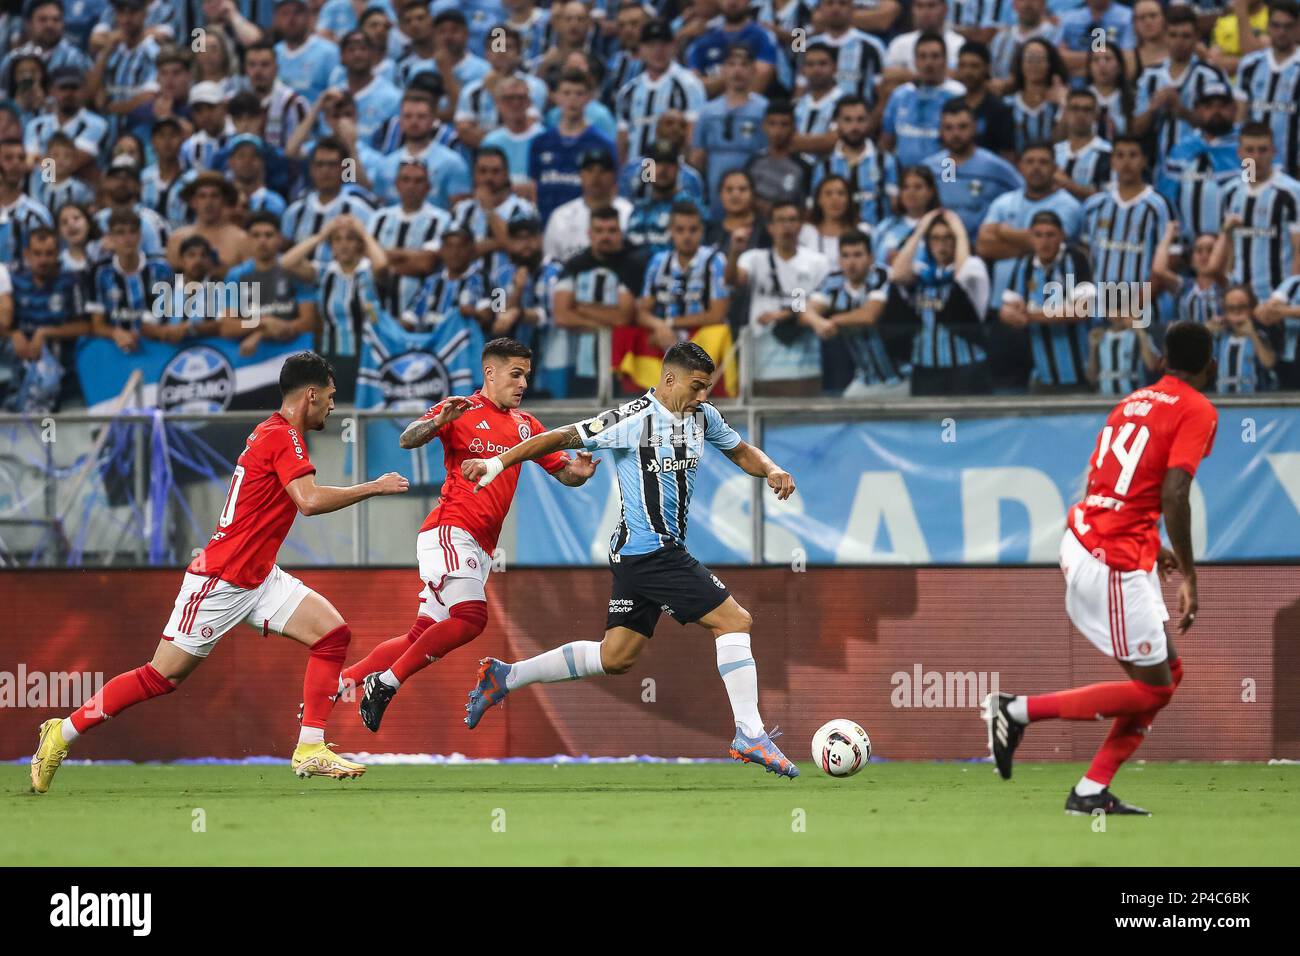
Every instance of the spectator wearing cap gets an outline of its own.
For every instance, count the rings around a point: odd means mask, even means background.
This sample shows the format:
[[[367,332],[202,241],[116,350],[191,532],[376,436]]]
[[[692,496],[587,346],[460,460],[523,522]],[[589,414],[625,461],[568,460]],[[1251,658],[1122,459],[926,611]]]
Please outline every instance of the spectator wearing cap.
[[[648,141],[646,154],[629,158],[619,172],[618,185],[619,195],[634,204],[649,197],[652,186],[648,174],[650,154],[658,142],[667,141],[678,151],[678,189],[685,193],[703,209],[708,205],[704,178],[685,158],[685,151],[689,145],[686,138],[691,130],[680,110],[666,110],[658,119],[655,138]]]
[[[395,188],[400,201],[376,211],[370,225],[371,234],[387,254],[395,280],[380,287],[381,300],[390,315],[398,316],[419,290],[424,278],[436,268],[441,237],[451,224],[451,214],[429,203],[430,183],[428,167],[423,162],[409,161],[398,166]]]
[[[9,366],[11,387],[4,406],[7,410],[30,414],[54,411],[58,405],[64,373],[64,362],[71,359],[72,349],[63,347],[91,330],[86,318],[82,277],[78,273],[61,268],[58,237],[53,230],[42,226],[30,231],[23,251],[21,268],[10,271],[0,264],[0,379],[5,365]],[[12,310],[11,321],[5,322],[4,307],[6,299]]]
[[[397,201],[395,182],[400,165],[409,161],[423,162],[428,167],[431,186],[430,202],[447,211],[471,192],[472,186],[469,166],[460,154],[437,140],[439,126],[434,97],[424,89],[412,88],[405,91],[398,116],[400,147],[384,154],[363,145],[359,148],[362,164],[369,170],[374,190],[384,203]]]
[[[244,54],[244,87],[257,96],[265,112],[261,136],[273,147],[287,151],[288,141],[308,112],[308,103],[298,92],[278,77],[278,56],[275,46],[266,40],[248,47]]]
[[[174,271],[162,256],[149,254],[142,246],[144,238],[142,217],[129,208],[101,210],[108,213],[104,247],[107,256],[93,267],[90,278],[86,308],[91,320],[93,335],[113,340],[120,350],[127,353],[137,351],[142,336],[157,338],[158,318],[163,314],[170,299]]]
[[[51,73],[63,67],[72,67],[84,72],[91,68],[92,61],[74,40],[65,35],[64,7],[61,0],[29,0],[24,9],[24,35],[26,44],[6,53],[0,61],[0,88],[8,89],[12,74],[12,63],[18,55],[33,51],[40,57],[47,71]]]
[[[766,97],[754,91],[754,59],[748,46],[738,43],[728,49],[721,67],[724,92],[704,105],[694,126],[691,156],[694,167],[705,169],[708,183],[708,207],[712,212],[711,219],[721,216],[720,189],[723,176],[731,170],[743,168],[752,156],[766,145],[762,125],[768,104]]]
[[[266,140],[263,135],[265,112],[257,96],[249,90],[242,90],[232,97],[227,105],[227,111],[234,134],[222,149],[218,150],[213,157],[211,167],[220,172],[228,171],[230,153],[237,138],[242,135],[253,137],[260,145],[261,158],[267,187],[272,191],[286,197],[294,191],[301,178],[300,164],[289,160],[283,151]]]
[[[719,6],[722,22],[706,31],[687,46],[685,62],[701,79],[707,97],[715,98],[731,91],[724,73],[724,65],[734,47],[741,46],[749,52],[752,69],[747,75],[748,91],[758,94],[766,90],[774,78],[777,59],[777,44],[771,31],[758,24],[749,0],[721,0]]]
[[[329,84],[332,71],[339,63],[339,50],[337,45],[312,31],[312,14],[304,0],[276,0],[273,22],[274,32],[282,38],[274,46],[279,78],[310,103],[317,101]]]
[[[1093,273],[1086,252],[1068,243],[1066,229],[1058,214],[1043,208],[1033,215],[1028,229],[1030,250],[1012,261],[1001,295],[992,300],[1003,325],[1012,331],[1025,346],[1032,363],[1028,389],[1034,394],[1074,393],[1091,391],[1087,373],[1090,331],[1101,324],[1092,317],[1095,311],[1087,302]],[[1079,291],[1070,303],[1048,296],[1051,288]]]
[[[304,333],[320,333],[320,322],[317,307],[317,289],[299,276],[293,275],[282,266],[280,258],[282,243],[278,217],[264,211],[252,213],[247,224],[251,253],[250,258],[232,268],[226,275],[226,282],[237,288],[248,289],[249,301],[256,303],[257,313],[252,316],[222,314],[221,334],[228,338],[241,339],[240,350],[245,355],[252,354],[263,340],[288,341]]]
[[[184,184],[180,156],[180,149],[185,137],[183,128],[179,120],[174,117],[166,117],[155,121],[151,137],[152,149],[155,161],[140,172],[140,197],[143,204],[174,226],[184,224],[187,220],[188,211],[179,194]]]
[[[167,259],[177,269],[181,268],[180,247],[191,236],[203,237],[216,252],[218,259],[217,275],[221,276],[232,266],[249,257],[250,251],[248,236],[244,229],[230,221],[237,207],[239,196],[235,186],[221,174],[210,170],[199,171],[182,189],[181,198],[191,209],[194,220],[192,224],[177,229],[170,238],[167,251]]]
[[[226,103],[227,98],[219,85],[211,81],[204,81],[194,85],[190,92],[189,103],[195,127],[194,133],[183,142],[180,152],[180,161],[183,170],[199,169],[204,170],[213,168],[213,159],[219,151],[225,148],[234,131],[227,114]]]
[[[524,80],[517,77],[510,77],[498,82],[494,92],[494,102],[499,114],[499,125],[483,136],[481,146],[499,149],[507,156],[513,187],[522,197],[536,201],[536,184],[528,176],[528,157],[531,142],[546,130],[532,113],[529,86]]]
[[[579,173],[579,158],[591,150],[605,150],[614,162],[615,146],[588,123],[585,110],[594,92],[589,74],[573,71],[562,75],[556,90],[556,99],[561,111],[560,122],[531,141],[529,148],[528,176],[537,183],[537,206],[544,223],[554,210],[583,194]]]
[[[1220,203],[1223,185],[1241,174],[1241,162],[1238,157],[1239,131],[1234,122],[1237,109],[1228,84],[1207,84],[1199,93],[1194,114],[1195,131],[1178,141],[1167,154],[1157,177],[1157,188],[1173,204],[1175,217],[1182,230],[1181,238],[1187,241],[1203,233],[1218,234],[1222,225]]]
[[[550,321],[547,305],[550,294],[550,285],[559,273],[559,264],[543,259],[540,222],[534,217],[522,217],[510,221],[503,255],[497,257],[489,274],[488,293],[503,290],[505,298],[498,304],[488,297],[480,302],[478,311],[484,319],[485,334],[489,339],[507,335],[531,347],[536,343],[541,329]]]
[[[651,185],[649,196],[634,203],[632,216],[627,227],[627,240],[630,247],[641,252],[647,258],[672,246],[670,231],[672,209],[679,203],[688,203],[698,210],[700,205],[678,187],[678,175],[680,162],[679,153],[671,143],[661,141],[653,144],[648,160],[647,174]]]
[[[29,176],[27,194],[48,210],[56,210],[67,202],[93,204],[96,192],[89,184],[75,176],[74,172],[78,167],[78,153],[71,138],[61,132],[57,132],[50,138],[45,154]]]
[[[149,132],[153,118],[152,103],[158,91],[155,62],[160,50],[158,43],[145,32],[145,0],[113,0],[116,28],[104,36],[118,39],[113,43],[106,43],[100,48],[87,78],[87,90],[99,105],[99,111],[109,118],[112,139],[122,132],[130,132],[143,138]]]
[[[598,148],[586,152],[579,157],[581,196],[558,207],[546,222],[543,243],[545,257],[564,262],[586,247],[591,214],[595,210],[610,207],[618,213],[620,230],[627,229],[634,207],[627,199],[617,195],[614,164],[611,154],[605,149]]]
[[[618,125],[618,154],[621,159],[643,155],[654,137],[654,131],[658,116],[667,109],[680,110],[690,127],[697,119],[706,99],[705,88],[697,76],[674,60],[674,37],[668,24],[662,20],[652,20],[643,29],[639,50],[645,69],[621,88],[615,98],[614,112]]]
[[[467,47],[480,52],[488,48],[491,38],[491,30],[502,22],[508,13],[502,0],[433,0],[429,7],[436,21],[443,11],[454,10],[463,16],[467,33]]]
[[[477,148],[491,131],[501,123],[501,115],[497,105],[498,92],[508,79],[523,82],[533,110],[538,117],[546,110],[549,91],[545,83],[536,76],[522,69],[521,37],[514,29],[501,25],[501,33],[488,47],[486,56],[492,72],[463,86],[456,108],[455,125],[459,138],[471,148]]]
[[[0,263],[18,262],[26,245],[28,233],[40,226],[51,227],[53,222],[49,209],[23,192],[28,174],[26,151],[20,139],[0,140],[0,223],[6,224],[0,230]]]
[[[279,217],[285,212],[288,203],[280,193],[269,188],[266,182],[265,144],[257,135],[242,133],[232,137],[227,147],[229,158],[225,164],[230,178],[238,191],[240,208],[250,213],[265,211]]]
[[[335,86],[349,92],[357,108],[357,133],[359,141],[368,143],[385,121],[399,110],[403,93],[389,81],[376,75],[374,68],[381,54],[361,30],[352,30],[344,35],[339,45],[341,65],[345,73],[345,81]]]
[[[412,51],[397,64],[398,78],[407,86],[411,78],[421,72],[429,71],[437,73],[441,77],[449,105],[457,104],[462,87],[485,76],[491,69],[487,61],[472,53],[468,47],[469,31],[465,15],[457,7],[447,7],[434,14],[431,26],[431,35],[428,47],[430,55],[426,57],[422,52],[418,55],[413,41]],[[444,111],[440,110],[440,116],[445,120],[452,120],[453,109],[449,107]],[[409,3],[403,11],[404,18],[410,7]]]
[[[1196,51],[1199,40],[1195,13],[1187,6],[1171,6],[1166,14],[1167,59],[1145,69],[1137,79],[1132,129],[1139,136],[1151,135],[1155,143],[1155,156],[1167,157],[1174,146],[1193,135],[1196,106],[1204,89],[1208,86],[1228,88],[1229,79],[1221,69],[1201,59]]]
[[[473,166],[474,189],[471,196],[458,203],[452,212],[452,228],[467,229],[474,235],[476,243],[475,255],[486,260],[485,268],[490,274],[507,254],[508,244],[508,224],[515,219],[537,219],[538,213],[535,205],[511,191],[508,162],[504,153],[488,147],[478,149]]]
[[[88,163],[93,163],[105,146],[109,124],[102,116],[85,108],[85,73],[77,66],[63,66],[52,70],[48,79],[54,107],[36,116],[27,123],[24,132],[24,142],[32,164],[44,153],[50,137],[57,131],[71,137],[78,156],[75,173]]]

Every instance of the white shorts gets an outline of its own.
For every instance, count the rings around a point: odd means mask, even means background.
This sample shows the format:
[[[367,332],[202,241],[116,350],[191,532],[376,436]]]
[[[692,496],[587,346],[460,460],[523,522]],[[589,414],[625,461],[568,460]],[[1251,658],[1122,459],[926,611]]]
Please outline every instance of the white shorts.
[[[1167,639],[1163,623],[1169,620],[1156,570],[1121,571],[1111,568],[1086,550],[1071,530],[1066,530],[1060,549],[1060,565],[1066,580],[1066,608],[1071,621],[1101,652],[1120,660],[1143,666],[1158,665],[1167,659]]]
[[[298,579],[280,569],[277,564],[258,588],[244,589],[216,578],[187,572],[172,614],[162,635],[187,653],[203,658],[207,656],[222,636],[242,621],[262,631],[263,635],[282,632],[294,612],[311,591]]]
[[[468,532],[454,526],[440,526],[420,533],[417,537],[417,560],[424,587],[420,595],[419,614],[440,622],[449,618],[451,606],[467,601],[486,601],[485,586],[491,569],[492,559]]]

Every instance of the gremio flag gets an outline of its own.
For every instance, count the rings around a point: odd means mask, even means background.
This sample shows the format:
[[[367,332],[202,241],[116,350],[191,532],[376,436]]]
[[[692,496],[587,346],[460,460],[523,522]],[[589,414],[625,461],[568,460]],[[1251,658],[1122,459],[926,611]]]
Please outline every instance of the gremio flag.
[[[445,397],[455,394],[467,395],[482,383],[481,360],[484,337],[479,325],[450,312],[431,331],[409,332],[396,320],[382,312],[363,329],[361,362],[356,395],[357,409],[380,409],[405,413],[408,417],[401,420],[368,422],[366,434],[366,475],[358,480],[368,480],[386,472],[397,471],[408,477],[413,485],[426,486],[441,482],[444,477],[441,458],[429,452],[433,444],[411,451],[401,449],[397,440],[406,424]]]

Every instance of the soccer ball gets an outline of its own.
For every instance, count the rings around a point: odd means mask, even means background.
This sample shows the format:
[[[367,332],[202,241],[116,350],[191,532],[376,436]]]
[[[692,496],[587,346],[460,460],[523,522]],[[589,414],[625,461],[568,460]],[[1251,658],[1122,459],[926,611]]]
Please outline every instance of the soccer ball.
[[[866,732],[860,725],[850,720],[838,718],[825,723],[814,735],[812,742],[812,759],[822,771],[833,777],[846,777],[854,775],[868,762],[871,754],[871,742]]]

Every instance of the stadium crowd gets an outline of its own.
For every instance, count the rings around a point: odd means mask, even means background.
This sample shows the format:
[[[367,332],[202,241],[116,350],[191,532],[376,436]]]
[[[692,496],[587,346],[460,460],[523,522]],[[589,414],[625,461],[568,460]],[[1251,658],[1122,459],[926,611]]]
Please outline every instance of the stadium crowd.
[[[309,333],[340,373],[340,401],[352,400],[377,328],[441,355],[507,334],[534,347],[534,396],[591,396],[598,381],[596,333],[610,329],[616,382],[628,394],[655,380],[657,355],[676,341],[693,337],[723,365],[718,394],[736,394],[732,349],[744,327],[753,331],[753,392],[761,396],[1124,393],[1154,376],[1165,326],[1180,318],[1206,323],[1216,335],[1220,393],[1300,387],[1300,17],[1295,0],[1135,0],[671,0],[645,6],[613,0],[409,0],[29,0],[0,18],[0,393],[8,410],[42,411],[76,398],[75,340],[104,337],[129,354],[145,339],[176,345],[212,335],[238,340],[241,355]],[[222,290],[256,287],[256,315],[242,315]]]

